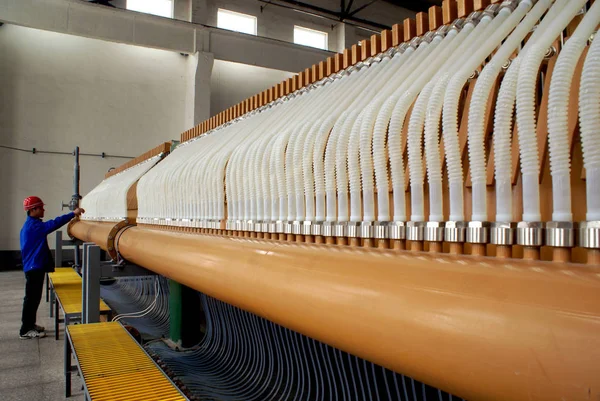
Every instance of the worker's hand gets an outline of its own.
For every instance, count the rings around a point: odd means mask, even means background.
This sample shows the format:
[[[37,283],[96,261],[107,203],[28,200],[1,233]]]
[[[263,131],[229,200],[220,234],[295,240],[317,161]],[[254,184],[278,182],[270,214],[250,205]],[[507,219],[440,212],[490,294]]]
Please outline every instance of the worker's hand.
[[[73,211],[73,213],[77,216],[79,216],[85,213],[85,210],[82,208],[78,208]]]

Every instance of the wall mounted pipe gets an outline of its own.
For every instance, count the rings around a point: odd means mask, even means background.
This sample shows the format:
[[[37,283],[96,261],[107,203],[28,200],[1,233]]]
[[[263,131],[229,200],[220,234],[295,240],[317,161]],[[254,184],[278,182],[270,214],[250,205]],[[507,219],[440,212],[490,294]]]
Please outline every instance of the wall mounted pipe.
[[[119,234],[118,250],[125,259],[214,297],[259,315],[284,326],[469,400],[587,400],[600,398],[600,305],[597,295],[600,290],[600,279],[596,270],[590,267],[464,257],[417,255],[383,251],[196,235],[132,227]],[[71,233],[88,232],[90,223],[78,222],[72,228]],[[528,291],[534,284],[537,291]]]

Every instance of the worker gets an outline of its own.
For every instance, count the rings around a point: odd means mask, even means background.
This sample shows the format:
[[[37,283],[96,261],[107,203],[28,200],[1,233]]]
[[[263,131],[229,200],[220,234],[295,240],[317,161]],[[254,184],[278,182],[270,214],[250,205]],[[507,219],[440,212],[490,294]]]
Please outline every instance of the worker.
[[[46,336],[45,328],[36,324],[37,311],[42,295],[45,273],[54,271],[54,264],[47,240],[47,235],[62,227],[75,217],[84,213],[84,209],[78,208],[71,212],[55,219],[43,222],[44,212],[44,203],[39,197],[31,196],[23,200],[23,207],[27,214],[27,218],[20,233],[20,241],[24,273],[26,281],[22,315],[22,325],[20,331],[20,339],[42,338]]]

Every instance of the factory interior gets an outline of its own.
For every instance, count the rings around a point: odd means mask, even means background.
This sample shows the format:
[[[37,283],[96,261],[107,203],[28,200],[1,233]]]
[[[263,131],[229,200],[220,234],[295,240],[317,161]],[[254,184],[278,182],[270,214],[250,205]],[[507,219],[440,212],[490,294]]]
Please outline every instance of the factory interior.
[[[0,159],[3,194],[0,206],[0,400],[381,401],[600,401],[600,38],[600,0],[0,0]],[[63,227],[46,234],[54,266],[46,269],[35,329],[23,335],[31,273],[22,227],[68,214]]]

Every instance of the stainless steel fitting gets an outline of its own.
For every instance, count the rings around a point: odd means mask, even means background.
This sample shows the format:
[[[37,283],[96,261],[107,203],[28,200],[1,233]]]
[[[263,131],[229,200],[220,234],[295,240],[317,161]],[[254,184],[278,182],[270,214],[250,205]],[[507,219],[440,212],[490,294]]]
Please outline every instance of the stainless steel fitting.
[[[242,231],[242,229],[243,225],[241,220],[236,220],[234,224],[234,230],[237,231]]]
[[[456,29],[460,31],[464,26],[466,21],[465,20],[461,18],[462,19],[457,19],[451,24],[451,28]]]
[[[257,221],[255,224],[255,231],[258,232],[262,233],[267,232],[266,228],[268,228],[268,225],[263,221]]]
[[[284,222],[283,223],[283,232],[286,234],[292,234],[292,224],[290,221],[286,221]]]
[[[542,246],[544,237],[543,235],[544,231],[544,222],[526,222],[522,221],[517,223],[517,244],[525,246]]]
[[[389,232],[390,222],[384,221],[376,221],[373,225],[373,237],[377,239],[385,239],[389,238]]]
[[[545,223],[545,244],[554,247],[574,247],[576,243],[575,238],[577,224],[572,222],[565,222],[551,221]]]
[[[312,235],[316,235],[318,236],[323,235],[323,222],[321,221],[319,222],[313,222],[311,228],[311,233]]]
[[[291,223],[292,227],[292,234],[296,234],[297,235],[302,234],[302,222],[298,221],[294,221]]]
[[[255,222],[252,220],[247,220],[245,226],[245,231],[255,231]]]
[[[487,244],[489,241],[489,233],[490,223],[482,221],[469,221],[467,225],[466,234],[466,242],[470,243],[481,244]]]
[[[353,238],[357,238],[360,236],[361,222],[346,222],[346,229],[345,236],[348,237]]]
[[[325,237],[330,237],[334,236],[334,231],[336,223],[334,222],[328,221],[324,221],[326,222],[322,222],[322,235],[327,236]]]
[[[441,25],[435,32],[435,36],[444,36],[450,31],[451,27],[452,26],[446,25]]]
[[[510,222],[492,222],[490,225],[490,243],[497,245],[513,245],[515,242],[515,235],[516,223]]]
[[[275,232],[278,233],[284,233],[285,229],[284,224],[285,226],[285,222],[280,220],[279,220],[275,222]]]
[[[303,221],[301,227],[301,234],[304,235],[311,235],[311,230],[312,222],[310,221]]]
[[[399,240],[404,240],[406,237],[406,225],[404,222],[400,221],[391,221],[393,222],[389,222],[389,237],[390,239]]]
[[[500,10],[502,8],[500,4],[491,4],[485,8],[483,12],[484,15],[488,15],[492,17],[493,18]],[[507,7],[509,7],[508,4]]]
[[[424,241],[433,242],[442,242],[444,239],[444,227],[446,225],[442,222],[429,221],[425,223],[424,231],[424,235],[423,237]]]
[[[578,242],[580,247],[587,248],[600,248],[600,221],[585,221],[579,223],[579,230]]]
[[[478,11],[474,11],[476,12],[473,12],[466,18],[465,23],[472,23],[475,25],[476,25],[480,22],[482,17],[484,16],[483,12]]]
[[[335,222],[333,229],[334,227],[333,235],[336,237],[342,237],[346,236],[346,227],[347,223],[345,222]]]
[[[451,242],[458,243],[465,242],[466,236],[467,222],[463,221],[445,221],[444,236],[444,240],[447,242]]]
[[[518,5],[521,1],[522,0],[505,0],[499,5],[500,9],[505,8],[510,8],[511,11],[514,11]],[[532,1],[532,4],[535,4],[535,1]]]
[[[359,234],[360,238],[373,238],[374,234],[374,227],[373,222],[367,221],[362,221],[360,224],[360,230]]]
[[[268,224],[268,231],[266,232],[273,233],[277,233],[277,222],[274,221],[270,221]]]
[[[406,222],[406,239],[412,241],[424,241],[424,229],[426,224],[425,222],[411,221]]]

